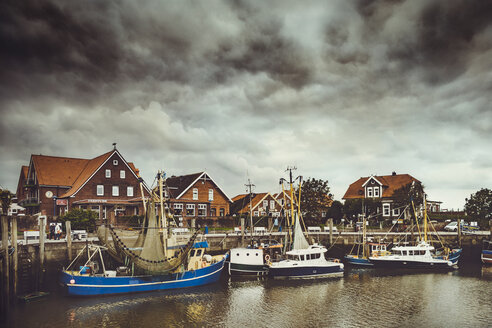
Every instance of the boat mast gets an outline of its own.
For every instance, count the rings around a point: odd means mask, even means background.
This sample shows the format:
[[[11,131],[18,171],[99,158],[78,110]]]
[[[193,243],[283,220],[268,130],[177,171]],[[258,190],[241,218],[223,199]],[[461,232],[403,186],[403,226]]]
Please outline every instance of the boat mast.
[[[249,189],[249,195],[250,207],[249,205],[250,211],[250,229],[251,245],[253,242],[253,228],[252,209],[252,187],[255,187],[255,185],[251,183],[250,179],[248,177],[248,184],[244,185]]]
[[[427,194],[423,193],[423,211],[424,229],[424,241],[427,242],[427,222],[426,205],[426,195]]]
[[[167,258],[167,240],[168,234],[167,223],[167,219],[164,215],[163,196],[163,182],[162,180],[165,173],[161,171],[158,171],[159,192],[160,206],[161,222],[163,229],[163,236],[164,250],[164,254]]]

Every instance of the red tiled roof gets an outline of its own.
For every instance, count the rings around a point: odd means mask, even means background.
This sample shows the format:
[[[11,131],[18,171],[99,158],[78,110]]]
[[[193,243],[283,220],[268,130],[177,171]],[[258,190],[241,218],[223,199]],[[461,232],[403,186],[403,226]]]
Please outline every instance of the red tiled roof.
[[[65,193],[59,198],[63,198],[71,196],[83,185],[100,166],[114,153],[114,151],[110,151],[91,160],[87,160],[85,167],[82,170],[75,181],[72,183],[72,188]]]
[[[233,198],[234,203],[233,204],[231,208],[231,212],[234,211],[234,213],[249,213],[250,195],[248,194],[241,194],[243,195],[238,195]],[[251,205],[252,205],[252,209],[255,210],[255,209],[259,204],[269,193],[259,193],[257,194],[252,194]],[[273,198],[271,194],[269,195]]]
[[[36,173],[39,185],[62,186],[72,186],[72,185],[86,165],[89,160],[85,159],[36,155],[32,155],[32,160]]]
[[[408,174],[395,174],[397,175],[376,176],[372,176],[377,180],[383,185],[383,191],[381,197],[386,198],[392,197],[394,191],[414,181],[421,182]],[[364,198],[364,191],[363,184],[372,177],[362,177],[350,185],[342,199],[351,199]]]
[[[23,175],[23,176],[26,180],[28,175],[29,166],[22,166],[21,171]]]

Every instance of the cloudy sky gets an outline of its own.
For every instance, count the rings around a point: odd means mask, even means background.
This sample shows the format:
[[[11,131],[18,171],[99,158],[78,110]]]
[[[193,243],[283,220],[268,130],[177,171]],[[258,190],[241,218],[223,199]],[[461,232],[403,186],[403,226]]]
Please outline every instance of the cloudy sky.
[[[259,191],[279,191],[278,181],[288,166],[296,166],[298,175],[327,180],[336,199],[341,199],[348,185],[362,176],[407,173],[422,181],[431,199],[444,201],[444,208],[462,208],[466,197],[481,188],[492,188],[492,2],[479,0],[335,1],[65,1],[27,1],[5,0],[0,3],[0,185],[15,191],[21,165],[27,165],[31,154],[92,158],[112,149],[113,141],[127,161],[133,161],[150,185],[157,170],[162,168],[170,175],[188,174],[206,170],[230,197],[245,191],[244,185],[249,177]]]

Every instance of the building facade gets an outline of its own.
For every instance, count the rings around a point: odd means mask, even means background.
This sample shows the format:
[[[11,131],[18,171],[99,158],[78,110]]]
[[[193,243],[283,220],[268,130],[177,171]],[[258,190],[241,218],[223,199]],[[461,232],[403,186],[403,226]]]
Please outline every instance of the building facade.
[[[100,219],[123,215],[138,215],[143,213],[143,205],[140,185],[141,183],[145,198],[149,196],[149,189],[139,177],[139,173],[132,163],[127,162],[115,147],[113,150],[92,159],[86,159],[37,155],[32,155],[25,177],[21,172],[17,191],[17,195],[20,205],[26,208],[26,214],[31,215],[38,213],[42,213],[55,216],[62,215],[72,208],[77,208],[91,210],[98,213]]]
[[[402,209],[394,205],[394,192],[399,189],[409,184],[415,183],[419,183],[421,182],[408,174],[396,174],[394,171],[391,175],[362,177],[349,186],[343,198],[344,200],[357,199],[366,199],[379,200],[381,201],[381,205],[378,210],[382,217],[386,219],[397,217],[402,213]]]
[[[176,218],[186,225],[189,220],[193,218],[216,218],[228,216],[230,213],[230,205],[232,201],[211,177],[207,172],[200,172],[198,173],[180,176],[172,176],[166,179],[166,185],[165,196],[169,199],[168,206]]]
[[[252,216],[257,217],[267,216],[272,217],[278,217],[282,216],[282,212],[283,208],[282,204],[274,197],[276,196],[267,192],[263,193],[241,194],[236,196],[232,199],[233,203],[231,207],[231,214],[242,215],[244,214],[249,215],[250,213],[250,204],[251,206],[251,212]]]

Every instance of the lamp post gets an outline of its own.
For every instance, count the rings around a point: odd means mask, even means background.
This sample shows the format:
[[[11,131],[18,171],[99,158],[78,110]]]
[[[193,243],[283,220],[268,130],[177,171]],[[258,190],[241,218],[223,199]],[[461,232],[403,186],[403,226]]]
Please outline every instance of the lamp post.
[[[57,197],[55,196],[53,196],[54,206],[53,213],[53,217],[57,216],[56,215],[56,203]]]

